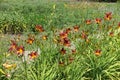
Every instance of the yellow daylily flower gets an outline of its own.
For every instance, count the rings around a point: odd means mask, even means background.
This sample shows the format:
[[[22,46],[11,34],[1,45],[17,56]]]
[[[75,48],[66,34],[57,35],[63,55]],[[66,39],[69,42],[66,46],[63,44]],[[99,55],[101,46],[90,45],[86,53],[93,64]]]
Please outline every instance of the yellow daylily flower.
[[[9,70],[15,68],[16,68],[17,65],[15,64],[8,64],[7,62],[3,64],[3,66],[4,68]]]

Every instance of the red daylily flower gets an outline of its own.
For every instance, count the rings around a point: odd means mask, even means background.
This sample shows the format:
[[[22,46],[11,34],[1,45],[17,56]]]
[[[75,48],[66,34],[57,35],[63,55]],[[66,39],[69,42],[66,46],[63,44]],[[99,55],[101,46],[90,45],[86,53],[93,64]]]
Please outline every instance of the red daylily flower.
[[[38,57],[38,53],[36,52],[31,52],[29,55],[30,59],[34,59]]]
[[[63,41],[63,45],[69,47],[70,45],[70,40],[68,38],[64,38]]]
[[[16,51],[17,49],[17,52],[15,52],[19,55],[23,55],[24,51],[24,46],[21,46],[17,47]]]
[[[114,32],[110,32],[109,35],[109,36],[113,37],[114,36]]]
[[[104,15],[105,20],[111,20],[112,18],[112,12],[109,12],[105,13],[105,17]]]
[[[43,32],[44,30],[42,26],[43,25],[36,25],[35,29],[40,32]]]
[[[79,28],[79,26],[74,26],[74,31],[77,32],[78,32]]]
[[[98,18],[96,18],[95,21],[98,25],[99,24],[102,22],[102,19]]]
[[[99,49],[95,51],[95,55],[98,56],[102,55],[101,54],[101,49],[100,51]]]
[[[87,21],[86,19],[86,24],[89,24],[87,25],[91,24],[92,21],[89,19]]]
[[[27,43],[31,45],[34,41],[34,38],[28,38],[26,41]]]

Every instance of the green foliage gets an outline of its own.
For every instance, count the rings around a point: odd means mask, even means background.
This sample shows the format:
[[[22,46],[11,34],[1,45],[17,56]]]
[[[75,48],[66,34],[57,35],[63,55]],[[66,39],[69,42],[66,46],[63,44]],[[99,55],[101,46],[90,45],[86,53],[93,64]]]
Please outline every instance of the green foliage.
[[[44,28],[49,30],[54,27],[63,28],[61,27],[77,25],[81,24],[84,20],[85,17],[85,19],[89,18],[93,18],[96,17],[98,12],[101,13],[99,9],[98,9],[97,5],[94,5],[94,4],[89,7],[83,2],[84,3],[78,3],[80,2],[74,3],[77,5],[75,6],[71,3],[70,2],[66,3],[62,2],[49,2],[49,5],[48,2],[42,0],[38,1],[38,0],[31,1],[27,0],[25,1],[21,0],[21,1],[14,0],[12,1],[2,1],[0,7],[0,21],[0,32],[3,33],[11,33],[28,32],[32,32],[36,31],[34,29],[35,25],[37,25],[39,24],[44,26]],[[112,11],[112,8],[108,9],[109,5],[109,4],[104,5],[103,3],[104,8],[102,9],[101,9],[104,13],[109,10]],[[113,6],[118,6],[119,8],[119,3],[118,5],[114,4],[110,4]],[[5,27],[7,25],[9,26],[9,29]],[[16,27],[13,26],[16,26],[16,24],[20,25]],[[9,23],[5,25],[4,27],[4,23]],[[92,7],[95,10],[91,10]],[[88,14],[91,14],[91,16],[88,16]],[[116,14],[120,11],[118,10]],[[13,30],[9,30],[12,28]],[[98,4],[99,5],[101,6],[102,5]],[[107,9],[105,7],[106,5]],[[72,11],[73,9],[74,11],[74,12]],[[78,8],[76,7],[79,6]],[[118,8],[113,8],[116,9]],[[14,27],[15,29],[13,29]],[[26,29],[23,29],[24,28]]]
[[[0,4],[1,4],[0,7],[0,13],[1,11],[0,16],[1,16],[0,21],[1,19],[0,26],[1,24],[0,28],[0,32],[3,33],[20,33],[28,31],[32,31],[33,25],[35,26],[37,24],[42,24],[42,25],[47,23],[44,18],[46,18],[46,16],[50,14],[47,13],[51,13],[51,9],[50,6],[49,8],[50,4],[49,5],[45,5],[47,4],[46,2],[42,0],[38,1],[38,0],[31,1],[27,0],[26,1],[22,0],[24,1],[20,0],[22,1],[12,0],[14,1],[2,1]]]
[[[120,78],[120,48],[120,29],[118,29],[118,23],[120,20],[119,12],[120,12],[119,8],[120,6],[118,3],[113,4],[103,3],[105,4],[95,3],[90,3],[82,2],[84,3],[74,2],[75,3],[69,2],[50,2],[48,3],[44,0],[18,0],[9,1],[7,0],[3,0],[0,9],[0,32],[3,33],[13,33],[14,35],[6,34],[0,34],[0,80],[119,80]],[[15,42],[19,45],[23,45],[25,47],[25,51],[37,51],[37,48],[40,48],[41,52],[39,56],[35,59],[30,61],[24,61],[22,60],[22,56],[18,56],[15,52],[10,52],[7,50],[11,47],[10,42],[11,39],[17,41]],[[64,29],[66,29],[67,28],[71,28],[72,32],[68,35],[69,39],[71,40],[71,44],[75,44],[76,53],[74,54],[70,54],[72,53],[68,50],[72,47],[68,48],[60,44],[59,45],[59,40],[57,40],[59,37],[59,32]],[[4,67],[4,62],[9,62],[17,64],[15,68],[10,70]],[[112,12],[112,20],[108,21],[104,20],[104,16],[106,12]],[[45,31],[40,33],[35,31],[35,25],[42,25]],[[26,43],[28,38],[31,35],[35,38],[33,44],[29,45],[31,44]],[[86,39],[81,38],[82,32],[85,31],[88,37],[88,43]],[[96,24],[95,21],[96,18],[102,18],[102,23],[100,24]],[[61,55],[60,50],[63,47],[67,50],[65,55]],[[92,24],[88,25],[84,21],[88,19],[92,19]],[[78,32],[73,31],[75,29],[72,27],[76,25],[80,26]],[[95,53],[96,49],[100,49],[101,51],[100,55],[95,55]],[[43,40],[42,36],[45,36],[43,35],[47,35],[47,39]],[[109,32],[114,32],[114,36],[110,36]],[[72,57],[74,61],[70,62],[69,58]],[[58,62],[63,61],[64,63],[63,65]],[[22,33],[22,35],[15,35],[15,34]],[[55,42],[54,39],[58,41]]]

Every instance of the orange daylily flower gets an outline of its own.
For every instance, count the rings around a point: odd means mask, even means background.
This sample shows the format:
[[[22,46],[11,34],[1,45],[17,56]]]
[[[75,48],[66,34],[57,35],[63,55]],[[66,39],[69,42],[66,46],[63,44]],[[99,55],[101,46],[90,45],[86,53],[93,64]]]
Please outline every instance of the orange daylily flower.
[[[43,25],[36,25],[35,29],[40,32],[43,32],[44,30],[42,26]]]
[[[30,59],[34,59],[38,57],[38,53],[36,52],[31,52],[29,55]]]
[[[60,51],[60,52],[62,55],[66,54],[66,51],[63,47]]]
[[[17,65],[15,64],[10,64],[7,62],[3,64],[3,67],[6,69],[10,69],[8,70],[15,68],[16,68]]]
[[[74,31],[77,32],[78,32],[79,28],[79,26],[74,26]]]
[[[28,38],[26,41],[27,43],[31,45],[34,41],[34,38]]]
[[[95,21],[98,25],[99,24],[102,22],[102,19],[98,18],[96,18]]]
[[[95,55],[98,56],[102,55],[101,54],[101,49],[100,51],[99,49],[95,51]]]
[[[7,51],[10,51],[11,52],[12,50],[14,53],[17,47],[17,43],[15,41],[11,40],[11,44],[9,50]]]
[[[24,51],[24,46],[21,46],[17,47],[16,51],[17,49],[17,52],[15,52],[19,55],[23,55]]]
[[[92,21],[89,19],[87,21],[86,19],[86,24],[89,24],[87,25],[91,24]]]
[[[105,20],[111,20],[112,18],[112,12],[109,12],[105,13],[105,17],[104,15]]]

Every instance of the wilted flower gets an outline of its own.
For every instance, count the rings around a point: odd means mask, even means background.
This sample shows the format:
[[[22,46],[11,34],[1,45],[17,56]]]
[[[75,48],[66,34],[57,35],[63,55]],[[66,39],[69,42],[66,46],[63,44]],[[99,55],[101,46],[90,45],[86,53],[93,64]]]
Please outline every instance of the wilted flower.
[[[34,38],[28,38],[26,41],[27,43],[31,45],[34,41]]]
[[[24,51],[24,46],[20,45],[22,46],[17,47],[16,51],[17,49],[17,52],[15,52],[19,55],[23,55]]]
[[[111,20],[112,18],[112,12],[109,12],[105,13],[105,17],[104,15],[105,20]]]
[[[30,59],[34,59],[38,57],[38,53],[35,51],[36,52],[31,52],[29,55]]]
[[[101,54],[101,49],[100,51],[99,49],[95,51],[95,55],[98,56],[102,55]]]
[[[96,18],[95,21],[98,25],[99,24],[102,22],[102,19],[98,18]]]
[[[35,29],[40,32],[43,32],[44,30],[42,26],[43,25],[36,25]]]
[[[86,24],[91,24],[92,21],[89,19],[87,21],[86,19]]]

